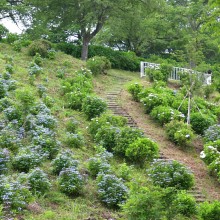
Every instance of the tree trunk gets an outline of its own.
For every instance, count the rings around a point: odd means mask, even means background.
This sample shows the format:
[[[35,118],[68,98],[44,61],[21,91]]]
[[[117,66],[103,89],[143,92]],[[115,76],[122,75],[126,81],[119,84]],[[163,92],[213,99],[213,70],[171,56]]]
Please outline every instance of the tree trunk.
[[[91,39],[87,36],[83,36],[83,42],[81,55],[81,59],[83,60],[87,60],[88,56],[88,48],[90,40]]]

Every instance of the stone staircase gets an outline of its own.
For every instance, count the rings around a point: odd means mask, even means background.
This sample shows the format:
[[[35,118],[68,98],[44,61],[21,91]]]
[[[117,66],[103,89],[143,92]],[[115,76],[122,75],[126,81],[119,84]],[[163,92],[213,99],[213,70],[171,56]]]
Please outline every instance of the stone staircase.
[[[122,90],[122,86],[125,81],[124,82],[121,78],[119,81],[119,86],[117,87],[112,91],[107,92],[106,97],[108,107],[109,111],[110,109],[114,115],[122,116],[126,118],[127,118],[127,125],[133,128],[138,128],[138,125],[125,109],[122,108],[118,102],[119,100],[120,94]],[[196,200],[197,203],[200,203],[206,201],[205,195],[201,192],[201,189],[197,186],[195,187],[194,187],[190,190],[188,190],[188,193],[192,195]],[[160,157],[160,159],[165,160],[173,160],[171,159],[166,157],[165,155],[161,154]]]

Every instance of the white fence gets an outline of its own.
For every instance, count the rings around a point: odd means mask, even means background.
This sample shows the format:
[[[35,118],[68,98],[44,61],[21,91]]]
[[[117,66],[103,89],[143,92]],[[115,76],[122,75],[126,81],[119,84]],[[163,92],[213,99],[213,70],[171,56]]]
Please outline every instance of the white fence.
[[[190,69],[178,67],[173,67],[173,68],[169,76],[169,79],[176,80],[180,80],[180,74],[178,73],[184,73],[195,74],[199,74],[197,75],[203,78],[204,84],[209,85],[211,84],[211,74],[203,73]],[[147,62],[141,62],[140,67],[140,76],[142,77],[146,76],[145,68],[154,69],[160,69],[160,64],[153,63]]]

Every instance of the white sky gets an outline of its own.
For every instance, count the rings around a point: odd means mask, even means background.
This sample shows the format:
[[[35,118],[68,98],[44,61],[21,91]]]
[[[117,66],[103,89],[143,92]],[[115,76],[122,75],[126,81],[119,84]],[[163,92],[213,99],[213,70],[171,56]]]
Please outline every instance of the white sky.
[[[0,21],[0,24],[4,25],[11,33],[15,33],[20,34],[22,33],[22,28],[25,28],[21,25],[23,24],[17,24],[20,26],[18,26],[14,23],[8,19],[4,19]]]

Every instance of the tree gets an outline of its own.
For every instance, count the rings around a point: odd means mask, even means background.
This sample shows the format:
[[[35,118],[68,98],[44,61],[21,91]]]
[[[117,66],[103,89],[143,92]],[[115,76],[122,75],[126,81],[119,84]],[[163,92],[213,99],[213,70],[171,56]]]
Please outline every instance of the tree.
[[[33,24],[35,25],[37,20],[39,26],[39,21],[49,29],[58,28],[67,32],[74,33],[74,37],[82,42],[82,52],[81,56],[82,60],[86,60],[88,56],[88,46],[90,42],[97,34],[102,28],[105,23],[113,13],[117,10],[118,6],[122,1],[119,2],[115,0],[65,0],[61,1],[57,0],[49,0],[42,2],[35,0],[29,0],[29,2],[32,7]],[[46,10],[48,13],[44,14]]]
[[[20,13],[24,12],[24,6],[23,8],[24,0],[1,0],[0,3],[0,20],[5,19],[3,18],[8,18],[12,20],[16,23],[20,16]]]

